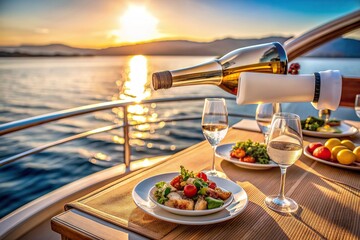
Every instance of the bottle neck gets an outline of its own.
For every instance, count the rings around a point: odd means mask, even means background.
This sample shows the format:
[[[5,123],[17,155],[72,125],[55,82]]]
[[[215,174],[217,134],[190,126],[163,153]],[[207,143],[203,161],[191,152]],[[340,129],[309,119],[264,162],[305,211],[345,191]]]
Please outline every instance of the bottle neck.
[[[217,60],[213,60],[202,64],[187,68],[176,70],[170,71],[172,78],[172,87],[183,86],[194,85],[205,84],[220,85],[223,75],[222,68]]]
[[[210,84],[215,85],[232,94],[236,95],[238,90],[238,79],[241,72],[258,72],[280,74],[286,74],[287,66],[287,59],[285,51],[279,43],[268,43],[249,47],[237,49],[227,54],[220,58],[198,65],[191,67],[176,70],[153,73],[152,78],[152,86],[154,90],[183,86]]]

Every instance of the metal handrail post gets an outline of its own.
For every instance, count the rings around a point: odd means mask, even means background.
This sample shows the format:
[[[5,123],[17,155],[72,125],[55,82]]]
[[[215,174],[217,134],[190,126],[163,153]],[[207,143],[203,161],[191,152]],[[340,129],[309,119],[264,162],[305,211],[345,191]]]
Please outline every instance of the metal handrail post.
[[[127,106],[125,106],[123,107],[124,125],[123,129],[124,139],[124,161],[125,165],[127,168],[130,167],[130,161],[131,155],[130,142],[129,131],[128,114]]]

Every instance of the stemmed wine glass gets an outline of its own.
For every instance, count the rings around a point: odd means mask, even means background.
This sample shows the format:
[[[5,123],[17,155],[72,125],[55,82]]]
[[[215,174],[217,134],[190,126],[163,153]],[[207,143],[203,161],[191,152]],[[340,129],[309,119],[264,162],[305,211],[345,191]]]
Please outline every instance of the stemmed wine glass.
[[[354,108],[356,113],[359,118],[360,118],[360,94],[357,94],[355,99],[355,103]]]
[[[257,105],[255,116],[256,121],[261,131],[264,135],[264,143],[266,144],[267,142],[268,134],[273,115],[276,113],[281,112],[281,107],[280,103],[262,103]]]
[[[331,113],[331,110],[329,109],[322,109],[320,110],[319,110],[318,114],[319,118],[323,119],[325,122],[326,124],[329,121]]]
[[[224,173],[215,170],[215,155],[216,147],[225,136],[228,130],[228,114],[225,99],[221,98],[206,98],[205,100],[202,117],[202,130],[205,137],[212,147],[213,149],[213,158],[211,170],[205,171],[205,173],[211,176],[226,177]]]
[[[287,213],[293,212],[297,210],[298,206],[296,202],[290,198],[285,197],[284,191],[285,187],[286,170],[301,156],[303,144],[302,141],[302,133],[300,119],[298,115],[291,113],[276,113],[273,118],[268,139],[267,152],[271,159],[279,165],[281,172],[281,178],[280,191],[278,195],[268,196],[265,200],[266,205],[271,209],[278,212]]]

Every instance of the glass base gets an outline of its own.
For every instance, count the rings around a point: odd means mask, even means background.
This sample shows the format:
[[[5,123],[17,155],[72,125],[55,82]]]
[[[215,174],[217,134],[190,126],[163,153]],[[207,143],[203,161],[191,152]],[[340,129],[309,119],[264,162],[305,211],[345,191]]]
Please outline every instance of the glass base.
[[[285,198],[281,199],[276,195],[272,195],[274,196],[270,196],[266,197],[265,202],[266,205],[271,209],[277,212],[285,213],[289,213],[294,212],[298,209],[298,205],[295,201],[290,198]]]
[[[203,170],[205,171],[201,171],[203,172],[208,176],[213,176],[223,178],[227,178],[226,174],[222,172],[214,170]]]

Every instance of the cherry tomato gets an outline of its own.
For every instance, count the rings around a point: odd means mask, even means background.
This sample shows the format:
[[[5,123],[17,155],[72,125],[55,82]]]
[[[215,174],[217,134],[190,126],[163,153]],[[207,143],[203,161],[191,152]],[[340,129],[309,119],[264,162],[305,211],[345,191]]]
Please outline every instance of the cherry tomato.
[[[254,157],[250,156],[246,156],[243,158],[243,162],[254,163],[256,163],[256,161]]]
[[[197,177],[202,179],[206,182],[208,179],[206,174],[202,172],[199,172],[197,175]]]
[[[208,187],[212,189],[215,189],[217,186],[215,182],[210,181]]]
[[[324,146],[319,146],[321,147],[316,148],[313,153],[312,155],[315,157],[325,160],[330,160],[331,158],[331,152],[328,148]]]
[[[236,95],[237,95],[238,89],[238,87],[235,87],[232,91],[233,94]]]
[[[184,195],[189,198],[190,198],[196,195],[197,194],[197,190],[196,186],[195,186],[191,184],[187,185],[184,188]]]
[[[238,148],[238,149],[233,150],[230,152],[230,156],[236,158],[240,159],[244,157],[245,157],[246,153],[242,148]]]
[[[311,143],[310,143],[308,147],[308,151],[311,153],[313,153],[315,149],[321,146],[322,146],[324,145],[320,142],[313,142]]]
[[[175,177],[171,180],[170,185],[171,185],[177,189],[179,189],[177,190],[181,189],[180,183],[182,179],[181,175]]]

